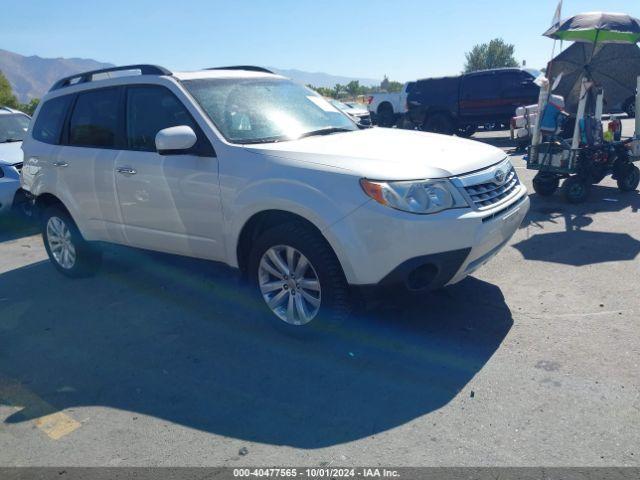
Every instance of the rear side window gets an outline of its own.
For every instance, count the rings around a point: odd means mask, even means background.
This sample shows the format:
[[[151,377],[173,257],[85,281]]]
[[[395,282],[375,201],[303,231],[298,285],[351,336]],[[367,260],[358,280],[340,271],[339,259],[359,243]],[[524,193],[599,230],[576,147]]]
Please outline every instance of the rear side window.
[[[43,104],[37,117],[34,125],[32,135],[35,140],[50,144],[58,144],[59,142],[64,120],[72,97],[68,95],[57,97],[47,101]]]
[[[156,135],[160,130],[171,127],[184,125],[189,126],[198,134],[198,129],[186,108],[173,93],[164,87],[156,86],[141,86],[137,87],[128,87],[127,94],[126,127],[127,149],[152,152],[156,152],[155,139]]]
[[[119,96],[119,90],[115,88],[110,88],[90,91],[78,94],[69,125],[69,144],[75,146],[106,148],[112,148],[116,146],[118,128]]]

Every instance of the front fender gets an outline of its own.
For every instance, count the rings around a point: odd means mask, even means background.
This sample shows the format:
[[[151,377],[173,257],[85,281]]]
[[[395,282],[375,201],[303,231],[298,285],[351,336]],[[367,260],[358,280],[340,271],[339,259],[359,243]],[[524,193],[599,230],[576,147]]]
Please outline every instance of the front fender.
[[[330,229],[331,226],[367,202],[354,179],[350,176],[328,175],[326,181],[332,184],[313,186],[303,182],[287,179],[266,180],[249,185],[237,194],[232,204],[225,209],[226,222],[228,226],[225,240],[227,263],[235,267],[238,267],[237,246],[242,229],[253,216],[263,211],[276,210],[292,213],[305,218],[320,230],[336,254],[348,278],[350,278],[352,269],[349,258],[345,256],[342,246],[343,239],[337,238]],[[352,195],[330,195],[337,187],[342,192],[354,191]],[[344,181],[344,187],[339,183]]]

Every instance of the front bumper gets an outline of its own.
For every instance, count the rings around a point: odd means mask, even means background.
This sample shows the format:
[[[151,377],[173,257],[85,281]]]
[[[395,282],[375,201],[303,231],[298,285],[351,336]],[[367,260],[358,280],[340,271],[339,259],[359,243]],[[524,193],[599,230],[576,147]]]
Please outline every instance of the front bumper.
[[[458,282],[479,268],[496,255],[518,229],[529,209],[529,200],[524,186],[520,185],[517,194],[507,203],[485,211],[479,211],[468,208],[450,210],[432,215],[418,215],[397,211],[371,201],[329,228],[326,233],[342,265],[349,284],[357,286],[403,284],[410,290],[428,290]]]

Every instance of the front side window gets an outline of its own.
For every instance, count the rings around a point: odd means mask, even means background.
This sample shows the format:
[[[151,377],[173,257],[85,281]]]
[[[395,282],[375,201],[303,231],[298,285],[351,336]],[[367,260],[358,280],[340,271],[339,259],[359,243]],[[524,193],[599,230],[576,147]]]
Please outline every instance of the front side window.
[[[464,93],[463,98],[478,99],[495,99],[498,95],[499,85],[496,85],[496,75],[491,73],[492,74],[478,74],[465,77],[463,81],[463,89]]]
[[[222,78],[189,80],[183,82],[225,138],[231,142],[243,144],[273,142],[291,140],[306,136],[357,130],[356,124],[327,101],[312,90],[284,79],[273,78],[223,79]]]
[[[115,88],[109,88],[85,92],[79,94],[71,116],[69,127],[69,144],[75,146],[106,148],[112,148],[116,146],[118,128],[119,90]]]
[[[32,135],[35,140],[50,144],[58,144],[59,142],[64,120],[72,97],[69,95],[65,95],[48,100],[41,106],[32,131]]]
[[[132,150],[156,152],[155,139],[156,135],[160,130],[171,127],[186,125],[197,131],[197,129],[191,116],[177,97],[166,88],[157,86],[141,86],[137,87],[130,87],[127,92],[127,103],[126,124],[128,148]]]
[[[23,114],[15,113],[17,114],[0,114],[0,143],[16,142],[24,140],[29,125],[30,119],[29,117]]]

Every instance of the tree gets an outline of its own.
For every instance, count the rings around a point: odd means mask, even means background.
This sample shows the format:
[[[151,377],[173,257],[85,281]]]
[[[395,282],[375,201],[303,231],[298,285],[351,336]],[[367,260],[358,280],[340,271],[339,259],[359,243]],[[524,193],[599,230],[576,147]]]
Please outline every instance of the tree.
[[[507,44],[504,40],[498,38],[486,43],[474,46],[473,49],[465,54],[466,62],[464,69],[465,73],[481,70],[508,67],[516,67],[520,65],[514,56],[515,46],[511,44]]]
[[[333,89],[324,87],[316,87],[310,84],[305,85],[311,89],[315,91],[319,94],[324,97],[333,97],[334,93]]]
[[[39,99],[31,99],[29,103],[24,104],[20,103],[14,93],[8,80],[0,70],[0,106],[4,106],[20,110],[32,116],[40,101]]]
[[[346,91],[349,95],[350,96],[354,98],[361,94],[362,90],[362,88],[360,85],[358,80],[353,80],[355,81],[351,81],[346,85],[345,89]]]
[[[9,82],[2,72],[0,70],[0,106],[6,106],[12,108],[18,108],[18,102],[16,97],[13,93],[12,88]]]
[[[23,104],[19,104],[17,108],[19,109],[30,116],[34,116],[33,115],[36,109],[40,102],[40,98],[33,98],[35,99],[31,99],[29,103]]]
[[[384,75],[383,79],[380,84],[379,90],[391,93],[392,92],[400,92],[403,87],[403,83],[396,81],[389,80],[388,76]]]

